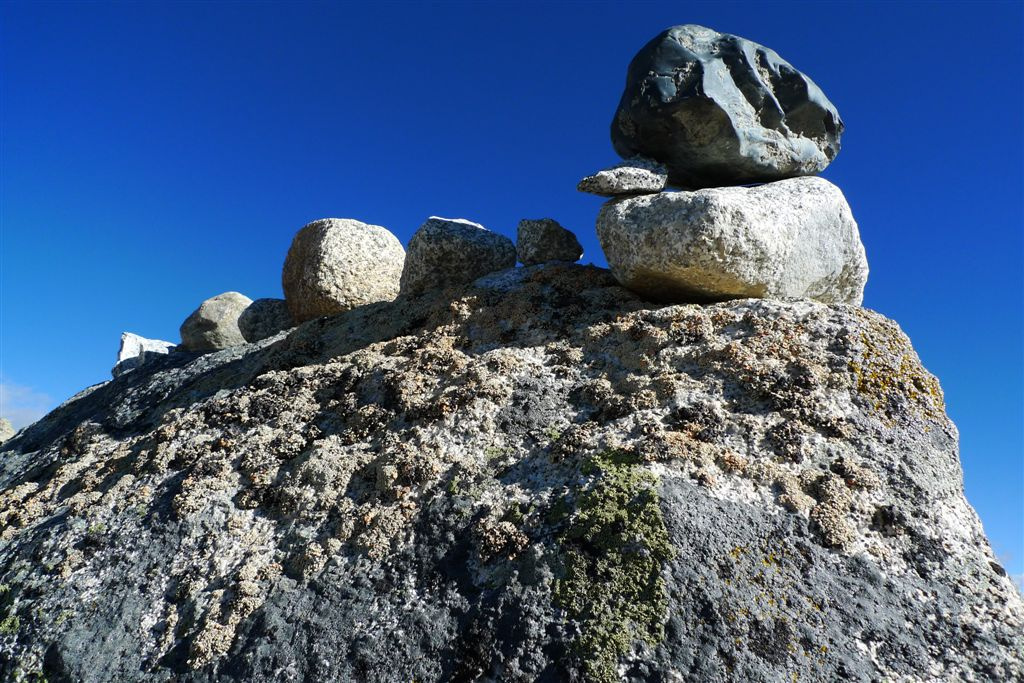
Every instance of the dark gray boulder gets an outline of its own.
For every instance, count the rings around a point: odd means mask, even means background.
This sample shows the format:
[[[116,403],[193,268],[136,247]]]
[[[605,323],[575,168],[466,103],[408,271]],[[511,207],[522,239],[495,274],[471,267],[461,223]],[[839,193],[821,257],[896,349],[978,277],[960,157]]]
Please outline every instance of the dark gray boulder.
[[[771,181],[821,172],[838,154],[844,125],[835,107],[814,82],[770,49],[741,37],[690,24],[668,28],[643,47],[629,65],[626,86],[611,126],[611,136],[616,152],[626,159],[641,155],[668,165],[671,184],[690,189]]]

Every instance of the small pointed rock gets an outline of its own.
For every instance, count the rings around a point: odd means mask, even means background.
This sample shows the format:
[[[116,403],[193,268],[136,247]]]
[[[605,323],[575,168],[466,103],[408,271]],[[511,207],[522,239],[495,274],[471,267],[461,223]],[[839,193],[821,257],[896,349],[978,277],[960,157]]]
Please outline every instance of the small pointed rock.
[[[574,263],[583,255],[583,250],[576,236],[553,219],[546,218],[542,219],[524,219],[519,222],[517,232],[517,243],[516,247],[519,261],[525,266],[529,266],[552,261],[558,261]]]

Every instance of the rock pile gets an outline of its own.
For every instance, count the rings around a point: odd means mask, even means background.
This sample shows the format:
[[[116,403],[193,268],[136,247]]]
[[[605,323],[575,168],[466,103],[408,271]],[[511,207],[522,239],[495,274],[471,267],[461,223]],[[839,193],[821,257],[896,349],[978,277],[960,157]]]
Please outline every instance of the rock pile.
[[[581,180],[578,190],[613,197],[600,212],[596,231],[612,272],[621,284],[653,300],[673,302],[718,300],[745,297],[803,297],[830,303],[861,304],[868,266],[856,223],[841,190],[820,178],[804,178],[824,169],[838,153],[843,125],[838,113],[819,88],[808,78],[768,48],[736,36],[693,25],[671,27],[647,44],[630,63],[624,92],[612,124],[612,145],[627,161]],[[670,184],[687,190],[662,192]],[[741,187],[754,181],[767,183],[756,187]]]

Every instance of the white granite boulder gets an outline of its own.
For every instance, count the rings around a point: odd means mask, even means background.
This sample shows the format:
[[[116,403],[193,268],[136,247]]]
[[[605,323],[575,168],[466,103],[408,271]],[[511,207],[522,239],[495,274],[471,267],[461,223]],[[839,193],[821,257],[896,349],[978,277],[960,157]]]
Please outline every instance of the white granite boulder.
[[[206,300],[185,320],[180,329],[183,347],[190,351],[209,352],[244,344],[245,340],[238,326],[238,320],[243,311],[253,303],[251,299],[237,292],[227,292]]]
[[[476,223],[463,219],[450,219],[431,216],[417,231],[410,241],[404,269],[401,276],[401,294],[417,294],[425,291],[471,282],[492,272],[514,267],[517,257],[515,244],[507,237],[491,231]]]
[[[118,377],[148,362],[156,357],[167,354],[173,350],[177,345],[171,342],[147,338],[125,331],[121,336],[120,346],[116,362],[111,371],[112,377]]]
[[[656,193],[666,189],[668,181],[668,172],[665,166],[655,161],[638,157],[602,170],[581,180],[577,186],[577,191],[609,197],[628,195]]]
[[[349,219],[326,218],[312,222],[302,228],[293,239],[283,267],[282,284],[288,308],[296,323],[349,310],[362,305],[395,299],[406,254],[399,240],[386,228]]]
[[[265,339],[294,326],[294,322],[285,300],[270,298],[256,299],[240,316],[238,323],[240,331],[247,342],[252,343]]]
[[[553,219],[546,218],[542,219],[523,219],[518,223],[516,249],[519,261],[526,266],[555,261],[574,263],[583,255],[583,249],[575,235]]]
[[[599,240],[613,274],[622,285],[650,299],[669,302],[687,302],[749,297],[771,298],[802,297],[829,303],[861,304],[868,267],[858,228],[841,190],[820,177],[800,177],[752,187],[711,188],[692,192],[671,192],[611,200],[604,205],[596,222]]]

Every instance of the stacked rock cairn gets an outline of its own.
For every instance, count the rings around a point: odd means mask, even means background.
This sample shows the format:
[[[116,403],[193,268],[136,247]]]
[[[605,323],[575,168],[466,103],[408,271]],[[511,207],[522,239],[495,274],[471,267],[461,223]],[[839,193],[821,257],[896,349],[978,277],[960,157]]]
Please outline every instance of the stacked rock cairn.
[[[834,106],[810,79],[767,47],[693,24],[668,28],[642,48],[629,65],[626,86],[610,129],[614,149],[625,161],[581,180],[578,190],[612,198],[599,210],[597,235],[613,275],[625,287],[651,300],[675,303],[711,301],[742,297],[809,298],[828,303],[861,304],[868,268],[857,225],[840,189],[816,176],[838,154],[843,124]],[[406,249],[388,229],[350,219],[326,218],[307,224],[295,235],[281,273],[284,299],[252,299],[233,291],[207,299],[181,324],[181,345],[124,334],[114,374],[116,378],[169,351],[210,352],[265,340],[304,322],[362,306],[467,284],[497,271],[552,262],[576,262],[584,253],[577,238],[553,219],[521,220],[516,243],[469,220],[431,217],[415,232]]]
[[[770,49],[748,40],[695,25],[668,28],[643,47],[629,65],[626,85],[611,126],[612,146],[626,161],[581,180],[578,190],[613,198],[602,207],[597,222],[597,235],[613,274],[622,285],[648,298],[668,302],[710,301],[742,297],[809,298],[828,303],[861,304],[868,268],[856,222],[840,189],[816,175],[837,156],[844,125],[835,107],[812,81]]]

